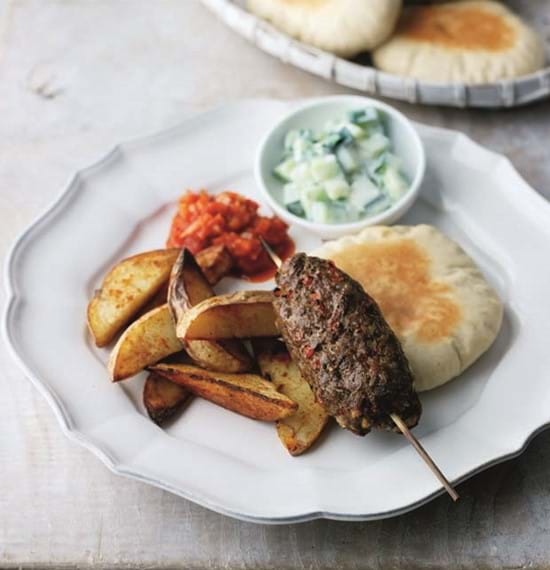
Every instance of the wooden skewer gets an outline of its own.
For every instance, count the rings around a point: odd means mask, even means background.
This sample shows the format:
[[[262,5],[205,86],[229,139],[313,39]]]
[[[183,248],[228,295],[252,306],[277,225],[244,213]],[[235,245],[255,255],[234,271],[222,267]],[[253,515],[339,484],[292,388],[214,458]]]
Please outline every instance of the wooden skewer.
[[[263,247],[273,263],[278,269],[280,269],[282,265],[282,261],[281,259],[275,252],[262,236],[259,236],[259,239]]]
[[[449,482],[421,444],[412,433],[406,424],[398,414],[389,414],[392,420],[429,468],[443,486],[454,502],[459,499],[459,495]],[[282,261],[265,240],[260,236],[259,238],[265,250],[278,269],[282,266]]]
[[[406,424],[399,415],[394,414],[390,414],[390,417],[405,437],[414,448],[432,472],[441,483],[454,502],[459,499],[459,495],[449,482],[444,475],[431,458],[424,448],[412,433]]]

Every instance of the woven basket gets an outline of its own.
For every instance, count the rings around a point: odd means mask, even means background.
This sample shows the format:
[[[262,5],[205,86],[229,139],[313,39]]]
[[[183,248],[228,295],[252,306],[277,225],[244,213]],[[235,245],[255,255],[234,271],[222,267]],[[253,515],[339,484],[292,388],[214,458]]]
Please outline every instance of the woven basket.
[[[296,41],[247,11],[240,2],[233,0],[200,0],[210,9],[219,16],[224,23],[264,51],[292,65],[342,85],[375,95],[428,105],[442,105],[458,107],[484,107],[488,108],[511,107],[524,105],[550,96],[550,68],[516,79],[480,85],[430,83],[385,73],[368,66],[341,58],[329,53]],[[542,12],[540,20],[547,21]],[[541,11],[545,8],[541,1]]]

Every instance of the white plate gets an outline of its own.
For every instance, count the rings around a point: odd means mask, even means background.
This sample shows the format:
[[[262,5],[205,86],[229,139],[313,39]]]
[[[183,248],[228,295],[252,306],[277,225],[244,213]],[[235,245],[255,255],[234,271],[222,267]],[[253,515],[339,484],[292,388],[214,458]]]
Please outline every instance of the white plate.
[[[140,401],[143,377],[112,386],[104,369],[108,351],[94,349],[85,329],[85,306],[106,269],[117,260],[134,252],[162,246],[177,196],[186,188],[233,189],[257,198],[252,175],[254,153],[263,132],[290,108],[288,103],[249,100],[202,115],[161,134],[117,147],[105,159],[76,175],[57,203],[17,240],[5,268],[10,299],[4,319],[4,333],[18,363],[52,406],[65,434],[96,454],[112,471],[161,487],[214,510],[242,519],[271,523],[307,520],[322,517],[351,520],[378,519],[410,510],[442,492],[438,484],[403,438],[378,432],[362,439],[342,430],[330,429],[315,448],[300,458],[291,458],[279,443],[273,425],[251,421],[198,399],[164,431],[147,419]],[[422,397],[425,412],[416,433],[451,480],[461,480],[491,464],[520,452],[534,433],[550,422],[550,350],[550,322],[545,313],[548,308],[550,205],[524,183],[507,160],[484,149],[458,133],[418,126],[429,157],[427,176],[418,202],[403,221],[433,223],[456,240],[474,257],[507,304],[504,325],[496,344],[462,378]],[[299,248],[315,247],[316,239],[297,234]]]

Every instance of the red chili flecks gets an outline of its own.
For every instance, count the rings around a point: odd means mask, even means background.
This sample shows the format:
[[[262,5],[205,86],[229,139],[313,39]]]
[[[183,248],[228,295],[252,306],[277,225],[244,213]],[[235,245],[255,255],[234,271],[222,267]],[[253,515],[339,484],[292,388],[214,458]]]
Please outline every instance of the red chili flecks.
[[[304,349],[304,356],[309,359],[314,355],[315,351],[314,347],[308,346],[307,345]]]

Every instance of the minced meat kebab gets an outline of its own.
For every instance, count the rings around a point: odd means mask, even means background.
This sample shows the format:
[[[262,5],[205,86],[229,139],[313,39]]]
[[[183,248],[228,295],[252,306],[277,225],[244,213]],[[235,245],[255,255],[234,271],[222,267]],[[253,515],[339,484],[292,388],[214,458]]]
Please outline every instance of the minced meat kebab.
[[[399,431],[390,414],[398,415],[410,429],[417,424],[421,414],[421,404],[413,386],[413,375],[399,341],[385,320],[377,304],[363,289],[360,284],[336,267],[332,262],[300,253],[293,256],[283,264],[276,277],[277,286],[274,303],[279,328],[290,352],[305,379],[310,385],[317,399],[341,426],[359,435],[365,435],[372,429]]]

